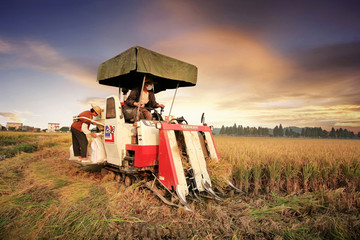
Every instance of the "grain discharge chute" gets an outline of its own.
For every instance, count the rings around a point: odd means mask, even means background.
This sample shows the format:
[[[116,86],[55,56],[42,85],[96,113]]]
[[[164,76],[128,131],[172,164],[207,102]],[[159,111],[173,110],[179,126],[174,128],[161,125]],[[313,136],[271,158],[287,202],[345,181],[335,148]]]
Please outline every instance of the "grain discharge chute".
[[[212,127],[208,126],[202,121],[203,125],[189,125],[184,118],[174,118],[169,115],[164,117],[161,110],[152,109],[153,120],[146,120],[128,117],[124,110],[123,105],[129,90],[143,86],[147,75],[153,79],[155,93],[169,89],[176,89],[175,94],[178,88],[195,86],[197,81],[197,67],[193,65],[174,59],[138,46],[135,46],[101,64],[98,69],[97,81],[101,84],[119,88],[119,96],[112,95],[105,99],[102,118],[93,122],[98,125],[100,141],[104,150],[104,157],[96,162],[104,165],[103,171],[111,171],[115,173],[117,179],[129,185],[138,180],[145,180],[145,186],[150,189],[163,201],[167,204],[184,208],[192,211],[186,199],[189,194],[200,200],[199,193],[208,193],[217,200],[223,201],[214,191],[207,168],[207,161],[210,159],[219,160],[212,134]],[[71,156],[69,160],[83,165],[89,165],[79,162]],[[158,188],[167,189],[164,194]]]

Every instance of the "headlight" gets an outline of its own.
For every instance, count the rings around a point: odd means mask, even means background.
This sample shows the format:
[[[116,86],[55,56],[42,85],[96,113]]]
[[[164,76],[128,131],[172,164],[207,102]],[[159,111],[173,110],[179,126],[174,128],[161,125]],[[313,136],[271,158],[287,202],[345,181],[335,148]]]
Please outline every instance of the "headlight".
[[[156,124],[156,128],[159,129],[163,128],[162,127],[162,123],[161,122],[157,122]]]

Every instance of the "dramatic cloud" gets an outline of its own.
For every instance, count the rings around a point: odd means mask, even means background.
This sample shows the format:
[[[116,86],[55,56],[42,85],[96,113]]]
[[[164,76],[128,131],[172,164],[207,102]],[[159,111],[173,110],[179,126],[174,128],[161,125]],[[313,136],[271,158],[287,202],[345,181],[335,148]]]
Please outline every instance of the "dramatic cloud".
[[[294,55],[297,58],[299,65],[308,71],[330,71],[334,72],[341,71],[345,71],[360,72],[359,68],[360,64],[360,41],[353,42],[336,44],[335,44],[308,49],[298,53]]]
[[[104,107],[105,100],[104,98],[90,97],[88,98],[87,98],[83,100],[79,100],[77,103],[82,106],[89,108],[91,107],[91,103],[93,105],[97,105],[101,107]]]
[[[37,41],[29,41],[29,40],[18,42],[10,42],[0,38],[0,56],[0,62],[2,63],[0,69],[5,67],[10,68],[28,67],[60,75],[69,79],[82,82],[88,84],[96,84],[95,78],[96,74],[96,66],[89,67],[87,62],[83,60],[82,61],[78,60],[69,59],[65,57],[58,51],[46,43]]]
[[[219,0],[175,1],[155,0],[130,5],[122,15],[110,14],[106,6],[95,13],[107,12],[95,25],[89,23],[94,19],[87,19],[88,15],[70,15],[44,25],[55,32],[45,34],[41,22],[47,15],[38,19],[28,11],[23,13],[27,16],[37,19],[38,28],[34,29],[21,28],[23,19],[19,17],[18,30],[11,27],[3,36],[13,36],[11,40],[0,37],[0,68],[5,74],[10,71],[15,81],[20,72],[14,74],[11,69],[32,68],[37,70],[51,73],[98,87],[95,80],[97,65],[91,62],[72,58],[60,49],[75,50],[74,55],[83,56],[92,48],[91,55],[99,59],[111,57],[133,45],[140,45],[158,52],[194,64],[199,68],[197,87],[179,89],[172,112],[176,116],[184,115],[189,122],[198,122],[202,112],[206,112],[210,124],[218,125],[235,123],[244,125],[273,127],[280,122],[283,126],[294,125],[301,127],[310,126],[338,126],[359,127],[360,87],[360,41],[360,26],[359,3],[351,0],[348,5],[340,1],[301,2],[285,1],[245,1]],[[98,95],[104,96],[104,91],[76,91],[79,106],[88,108],[92,104],[103,105],[103,99],[85,97]],[[157,94],[157,100],[166,105],[166,112],[170,107],[174,90]],[[80,45],[87,38],[94,39],[85,46],[75,49],[71,47]],[[79,29],[85,29],[92,26],[86,36],[79,37]],[[38,31],[32,35],[47,41],[29,41],[29,34]],[[115,3],[110,12],[119,12]],[[74,40],[68,40],[63,36],[72,36]],[[125,4],[121,4],[121,13]],[[69,10],[64,6],[64,13]],[[78,17],[82,20],[76,24]],[[9,80],[8,85],[14,87]],[[86,5],[91,9],[92,5]]]
[[[211,20],[218,18],[215,12],[210,18],[210,10],[206,13],[194,14],[198,8],[197,4],[181,3],[165,3],[166,13],[172,16],[168,22],[162,22],[163,27],[194,23],[193,27],[186,30],[180,28],[178,33],[170,33],[166,40],[159,39],[151,48],[170,56],[195,64],[199,70],[197,87],[188,89],[181,89],[176,102],[178,110],[193,112],[196,108],[216,112],[210,116],[215,118],[222,117],[219,123],[230,124],[234,122],[245,123],[251,125],[255,123],[268,126],[281,123],[286,125],[309,126],[323,126],[327,127],[340,125],[349,127],[360,126],[360,122],[352,119],[360,119],[358,110],[360,102],[360,96],[358,92],[360,85],[360,71],[358,67],[360,62],[360,42],[355,42],[323,45],[315,48],[305,48],[293,54],[284,54],[278,49],[271,46],[252,31],[247,31],[247,27],[237,28],[229,28]]]
[[[18,114],[6,112],[0,112],[0,116],[2,116],[11,120],[11,121],[18,122],[23,122],[25,119],[19,116]]]

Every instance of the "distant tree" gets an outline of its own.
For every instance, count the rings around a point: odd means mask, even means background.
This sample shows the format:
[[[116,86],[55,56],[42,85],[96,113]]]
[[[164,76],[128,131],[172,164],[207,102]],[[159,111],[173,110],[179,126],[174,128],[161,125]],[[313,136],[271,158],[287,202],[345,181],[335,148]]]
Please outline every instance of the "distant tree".
[[[287,127],[285,130],[285,136],[290,137],[291,135],[290,131],[291,131],[291,129],[289,130]]]
[[[323,138],[327,138],[329,134],[326,130],[322,130],[321,135],[319,135]]]
[[[250,128],[248,125],[244,130],[244,132],[245,136],[249,136],[250,134]]]
[[[263,128],[263,136],[269,136],[270,135],[269,130],[268,128]]]
[[[354,132],[351,131],[349,134],[350,136],[348,137],[353,138],[355,137],[355,136]]]
[[[239,136],[243,136],[244,134],[244,129],[242,125],[241,124],[238,128],[238,134]]]
[[[343,138],[344,136],[344,131],[341,127],[338,131],[338,136],[339,138]]]
[[[220,131],[220,135],[224,135],[225,133],[225,128],[223,124]]]
[[[231,130],[231,134],[233,135],[237,135],[237,126],[235,122]]]
[[[278,137],[279,135],[279,128],[277,125],[273,130],[273,135],[274,137]]]
[[[59,129],[61,130],[59,131],[64,132],[68,132],[70,130],[69,127],[63,127]]]
[[[329,137],[332,138],[336,138],[336,132],[334,128],[332,128],[329,134]]]
[[[229,127],[227,125],[225,128],[225,134],[228,135],[230,134]]]
[[[279,134],[280,137],[284,136],[284,131],[281,123],[279,126],[278,136]]]

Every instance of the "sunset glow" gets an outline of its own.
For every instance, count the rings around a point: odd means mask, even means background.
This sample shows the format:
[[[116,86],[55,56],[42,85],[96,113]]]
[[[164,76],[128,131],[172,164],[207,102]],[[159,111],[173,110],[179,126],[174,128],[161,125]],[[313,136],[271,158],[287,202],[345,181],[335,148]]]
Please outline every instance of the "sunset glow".
[[[179,89],[172,114],[185,117],[189,123],[199,124],[201,114],[205,111],[207,123],[218,127],[235,124],[249,126],[274,127],[280,123],[284,126],[335,128],[345,128],[356,133],[360,130],[360,14],[360,3],[356,1],[321,1],[314,3],[279,1],[187,1],[88,1],[84,3],[69,1],[52,2],[42,0],[38,1],[12,1],[2,5],[0,12],[0,77],[1,81],[0,110],[0,124],[13,121],[36,127],[46,128],[48,122],[58,122],[62,126],[70,126],[73,116],[90,107],[90,103],[102,105],[101,100],[111,94],[118,95],[118,89],[97,84],[96,73],[99,64],[133,46],[138,45],[198,66],[198,83],[196,87]],[[165,112],[169,111],[174,90],[157,94],[157,100],[166,105]]]

